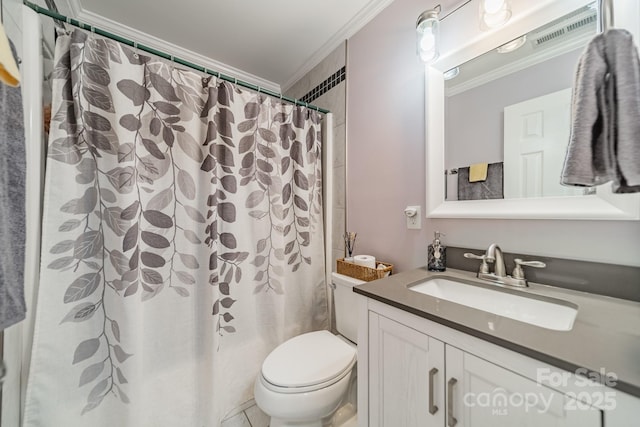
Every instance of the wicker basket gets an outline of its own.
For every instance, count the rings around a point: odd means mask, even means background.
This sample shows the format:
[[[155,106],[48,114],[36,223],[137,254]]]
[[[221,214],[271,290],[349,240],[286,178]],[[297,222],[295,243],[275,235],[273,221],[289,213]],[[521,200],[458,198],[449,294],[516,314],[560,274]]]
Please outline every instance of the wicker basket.
[[[345,275],[368,282],[386,277],[388,275],[392,274],[393,269],[393,265],[385,262],[376,261],[376,265],[383,264],[387,267],[383,269],[376,269],[359,265],[349,262],[344,261],[344,259],[337,259],[337,273]]]

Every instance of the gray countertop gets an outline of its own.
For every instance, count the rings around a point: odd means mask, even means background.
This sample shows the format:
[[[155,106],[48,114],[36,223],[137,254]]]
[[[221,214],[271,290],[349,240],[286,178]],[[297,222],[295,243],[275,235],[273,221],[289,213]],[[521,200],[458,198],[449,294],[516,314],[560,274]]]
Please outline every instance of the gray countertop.
[[[450,277],[478,283],[474,273],[460,270],[448,269],[444,272],[431,272],[423,267],[354,287],[354,292],[382,302],[523,354],[574,373],[579,368],[589,369],[589,376],[599,376],[603,372],[616,375],[615,388],[640,398],[640,303],[555,287],[531,283],[529,288],[512,290],[506,292],[530,294],[567,301],[579,307],[573,327],[570,331],[558,331],[546,329],[412,291],[408,288],[431,277]]]

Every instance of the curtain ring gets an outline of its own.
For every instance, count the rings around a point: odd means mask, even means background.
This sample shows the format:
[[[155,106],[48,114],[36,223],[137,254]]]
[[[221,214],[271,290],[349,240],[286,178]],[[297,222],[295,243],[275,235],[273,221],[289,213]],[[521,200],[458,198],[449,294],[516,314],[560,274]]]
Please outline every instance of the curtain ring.
[[[135,41],[133,41],[134,53],[134,58],[138,59],[139,58],[138,49],[138,43]]]

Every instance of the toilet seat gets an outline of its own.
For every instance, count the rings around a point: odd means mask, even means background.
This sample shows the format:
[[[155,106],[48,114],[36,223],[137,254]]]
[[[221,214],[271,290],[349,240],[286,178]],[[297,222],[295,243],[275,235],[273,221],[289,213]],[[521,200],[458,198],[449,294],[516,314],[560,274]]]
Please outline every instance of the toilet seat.
[[[263,363],[260,380],[266,388],[279,393],[303,393],[327,387],[339,381],[350,373],[356,361],[356,349],[328,331],[324,330],[299,335],[285,342],[272,351]]]

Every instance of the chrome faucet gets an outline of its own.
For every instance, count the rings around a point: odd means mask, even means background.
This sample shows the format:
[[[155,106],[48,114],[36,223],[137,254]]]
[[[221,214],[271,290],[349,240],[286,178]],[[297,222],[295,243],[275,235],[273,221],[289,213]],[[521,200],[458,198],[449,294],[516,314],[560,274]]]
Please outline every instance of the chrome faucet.
[[[478,259],[482,261],[477,276],[480,279],[489,281],[499,284],[516,287],[527,287],[528,285],[522,266],[526,266],[538,268],[542,268],[547,267],[545,263],[538,261],[524,261],[521,259],[514,259],[515,266],[511,276],[506,274],[506,268],[503,253],[501,249],[496,243],[492,243],[483,255],[478,255],[471,253],[464,253],[465,258]],[[495,264],[493,274],[489,270],[488,263]]]

